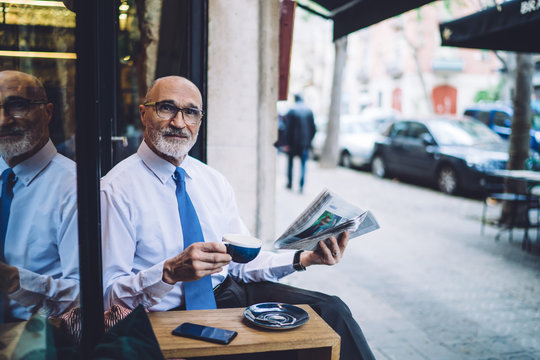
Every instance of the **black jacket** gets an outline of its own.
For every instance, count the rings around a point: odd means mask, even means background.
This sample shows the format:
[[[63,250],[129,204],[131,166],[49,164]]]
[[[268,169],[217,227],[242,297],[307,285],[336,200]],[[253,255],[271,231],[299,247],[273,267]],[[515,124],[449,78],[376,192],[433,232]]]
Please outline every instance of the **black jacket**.
[[[316,130],[313,113],[303,102],[298,102],[290,109],[286,115],[286,142],[289,147],[289,152],[294,155],[300,155],[305,150],[309,149]]]

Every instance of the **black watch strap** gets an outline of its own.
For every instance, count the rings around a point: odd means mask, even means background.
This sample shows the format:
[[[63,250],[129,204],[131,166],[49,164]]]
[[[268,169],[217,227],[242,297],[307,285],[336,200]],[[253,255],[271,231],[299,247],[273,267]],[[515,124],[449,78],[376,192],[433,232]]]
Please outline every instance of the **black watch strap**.
[[[293,261],[293,268],[297,271],[305,271],[306,269],[300,262],[300,256],[303,251],[304,250],[299,250],[295,253]]]

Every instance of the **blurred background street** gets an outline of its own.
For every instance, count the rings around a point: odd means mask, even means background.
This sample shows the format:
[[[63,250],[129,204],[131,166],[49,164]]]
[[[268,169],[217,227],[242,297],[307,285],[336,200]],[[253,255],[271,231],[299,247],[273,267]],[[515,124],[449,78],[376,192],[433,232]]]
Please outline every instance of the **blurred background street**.
[[[303,194],[299,194],[298,189],[286,190],[285,156],[279,156],[277,165],[276,198],[276,236],[280,235],[284,230],[325,186],[361,208],[371,210],[381,226],[380,230],[352,240],[341,263],[334,267],[310,267],[306,272],[294,274],[284,279],[286,283],[339,296],[348,304],[378,359],[387,360],[430,359],[473,359],[477,360],[512,359],[540,359],[540,256],[537,246],[530,254],[521,249],[522,232],[514,229],[514,241],[509,243],[507,234],[502,235],[500,241],[495,241],[496,228],[487,226],[484,235],[480,235],[481,200],[450,196],[432,189],[376,177],[367,172],[341,168],[322,170],[317,162],[308,162],[306,182]],[[499,205],[489,208],[488,217],[497,217],[500,212]],[[531,231],[534,240],[537,232]]]

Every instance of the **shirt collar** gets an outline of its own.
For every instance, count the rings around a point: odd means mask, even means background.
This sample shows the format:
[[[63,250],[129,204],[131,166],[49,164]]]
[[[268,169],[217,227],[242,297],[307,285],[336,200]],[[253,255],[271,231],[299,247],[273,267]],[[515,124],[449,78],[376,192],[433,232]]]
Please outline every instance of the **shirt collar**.
[[[148,146],[144,140],[143,140],[137,152],[138,156],[141,158],[144,163],[152,172],[163,184],[170,180],[176,169],[175,165],[164,159],[158,155]],[[182,162],[180,166],[186,171],[186,176],[191,178],[190,172],[192,160],[188,154]]]
[[[57,151],[50,138],[47,143],[35,154],[31,157],[25,160],[13,167],[13,171],[16,175],[17,179],[27,186],[43,171],[56,155]],[[4,170],[9,167],[3,158],[0,160],[0,173]]]

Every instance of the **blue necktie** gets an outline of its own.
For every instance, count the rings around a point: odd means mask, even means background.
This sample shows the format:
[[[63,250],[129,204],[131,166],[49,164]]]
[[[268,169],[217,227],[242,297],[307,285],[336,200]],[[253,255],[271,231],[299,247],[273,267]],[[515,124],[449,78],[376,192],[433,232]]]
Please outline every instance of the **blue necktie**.
[[[6,233],[9,219],[11,203],[13,198],[13,187],[15,183],[15,175],[10,167],[2,172],[2,190],[0,200],[0,261],[5,262],[4,250]],[[7,299],[5,294],[0,294],[0,324],[4,322],[5,310]]]
[[[184,250],[190,245],[197,242],[204,242],[204,238],[198,217],[194,207],[186,190],[185,181],[185,169],[178,167],[175,172],[173,177],[177,185],[176,193],[184,241]],[[216,305],[210,276],[206,276],[196,281],[188,281],[184,282],[185,300],[187,310],[216,309]]]

